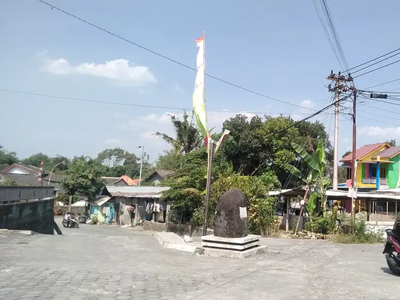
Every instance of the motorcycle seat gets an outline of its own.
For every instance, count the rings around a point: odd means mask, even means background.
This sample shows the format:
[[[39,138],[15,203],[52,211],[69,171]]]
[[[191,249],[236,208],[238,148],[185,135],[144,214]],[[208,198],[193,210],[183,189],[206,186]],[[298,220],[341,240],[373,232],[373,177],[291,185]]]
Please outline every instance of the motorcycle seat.
[[[390,229],[386,230],[387,235],[390,236],[394,237],[396,240],[400,242],[400,235],[396,234]]]

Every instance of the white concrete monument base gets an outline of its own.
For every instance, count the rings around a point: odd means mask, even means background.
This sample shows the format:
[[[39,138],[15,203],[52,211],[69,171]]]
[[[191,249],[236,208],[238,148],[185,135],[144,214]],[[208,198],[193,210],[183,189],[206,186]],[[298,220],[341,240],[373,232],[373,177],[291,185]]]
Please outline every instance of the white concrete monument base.
[[[202,236],[202,244],[204,251],[204,255],[208,256],[219,257],[225,257],[242,258],[254,255],[264,253],[268,247],[259,245],[259,240],[260,236],[254,235],[249,235],[245,237],[239,238],[225,238],[219,237],[212,235]]]

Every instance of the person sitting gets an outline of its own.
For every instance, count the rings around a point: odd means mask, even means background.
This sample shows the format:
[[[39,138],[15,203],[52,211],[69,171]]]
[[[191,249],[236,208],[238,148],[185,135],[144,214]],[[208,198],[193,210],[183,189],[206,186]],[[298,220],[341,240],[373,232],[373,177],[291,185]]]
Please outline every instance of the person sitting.
[[[71,226],[70,225],[71,220],[72,216],[71,212],[67,211],[64,217],[65,220],[67,220],[67,227]]]

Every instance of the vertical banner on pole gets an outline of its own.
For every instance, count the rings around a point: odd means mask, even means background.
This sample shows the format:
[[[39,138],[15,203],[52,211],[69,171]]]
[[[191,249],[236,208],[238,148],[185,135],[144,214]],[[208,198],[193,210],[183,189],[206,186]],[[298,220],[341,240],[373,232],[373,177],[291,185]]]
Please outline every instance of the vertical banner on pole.
[[[203,36],[195,40],[197,46],[199,48],[196,61],[197,67],[197,73],[195,83],[195,87],[193,95],[193,107],[194,113],[196,117],[198,127],[200,131],[204,138],[208,138],[207,120],[206,103],[205,80],[205,48],[204,33]]]
[[[205,139],[205,143],[207,148],[208,159],[207,166],[207,177],[206,190],[205,209],[203,235],[206,235],[207,231],[208,215],[208,207],[210,192],[210,186],[212,166],[213,142],[210,135],[208,131],[207,121],[206,102],[205,79],[205,36],[203,32],[203,36],[195,40],[196,44],[199,48],[196,61],[197,71],[195,82],[195,87],[193,95],[193,110],[196,117],[197,124],[200,132]]]

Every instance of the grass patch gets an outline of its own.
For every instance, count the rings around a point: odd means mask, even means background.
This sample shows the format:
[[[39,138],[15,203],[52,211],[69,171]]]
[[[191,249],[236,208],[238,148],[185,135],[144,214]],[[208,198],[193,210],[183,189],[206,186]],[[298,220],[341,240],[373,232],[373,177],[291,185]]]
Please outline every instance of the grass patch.
[[[351,234],[346,234],[340,233],[338,234],[330,235],[328,239],[333,242],[337,243],[346,244],[372,244],[383,243],[384,241],[383,237],[374,233]]]

